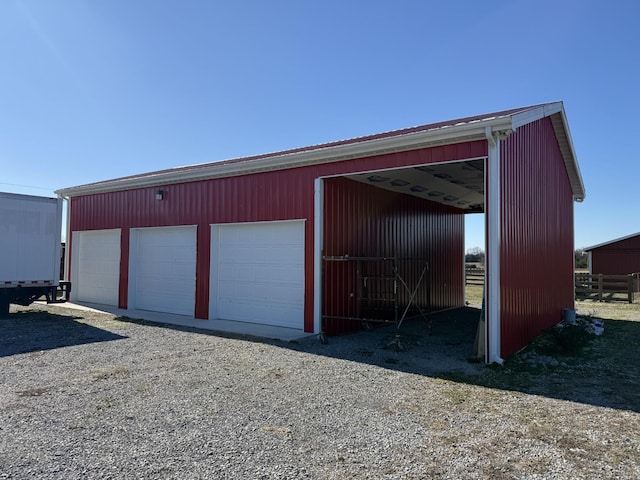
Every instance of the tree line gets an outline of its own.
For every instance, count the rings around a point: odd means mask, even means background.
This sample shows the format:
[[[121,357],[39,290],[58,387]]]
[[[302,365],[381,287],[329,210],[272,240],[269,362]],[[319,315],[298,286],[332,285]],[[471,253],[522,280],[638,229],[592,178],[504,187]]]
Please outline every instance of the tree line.
[[[478,263],[485,264],[485,254],[484,250],[478,247],[475,247],[468,249],[465,255],[465,263]],[[580,248],[574,250],[575,268],[578,269],[588,269],[588,256],[584,249]]]

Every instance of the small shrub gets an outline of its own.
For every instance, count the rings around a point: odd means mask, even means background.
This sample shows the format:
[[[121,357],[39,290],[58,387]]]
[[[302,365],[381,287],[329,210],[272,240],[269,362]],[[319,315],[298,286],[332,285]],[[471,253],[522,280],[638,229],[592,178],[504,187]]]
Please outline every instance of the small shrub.
[[[549,354],[575,354],[580,353],[584,346],[586,346],[593,337],[582,325],[568,325],[564,325],[552,328],[544,332],[537,349],[540,353]]]

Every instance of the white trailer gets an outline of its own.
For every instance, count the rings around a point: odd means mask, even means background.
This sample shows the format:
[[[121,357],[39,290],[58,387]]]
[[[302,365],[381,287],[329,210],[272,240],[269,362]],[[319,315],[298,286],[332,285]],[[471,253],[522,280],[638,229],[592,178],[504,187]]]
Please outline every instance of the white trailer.
[[[0,316],[7,316],[10,303],[28,305],[43,296],[50,302],[65,301],[69,297],[70,283],[60,281],[61,251],[62,199],[6,193],[0,192]],[[62,300],[57,299],[62,292]]]

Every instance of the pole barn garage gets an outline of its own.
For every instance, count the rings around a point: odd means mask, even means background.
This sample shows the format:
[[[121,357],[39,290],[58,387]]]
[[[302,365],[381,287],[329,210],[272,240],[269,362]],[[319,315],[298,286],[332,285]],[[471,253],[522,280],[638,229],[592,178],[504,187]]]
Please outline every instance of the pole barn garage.
[[[310,333],[340,333],[354,328],[349,319],[362,315],[357,299],[362,289],[361,278],[387,278],[389,261],[407,287],[394,297],[397,312],[414,305],[421,310],[436,311],[464,306],[464,214],[484,212],[486,227],[486,362],[498,362],[562,319],[563,308],[573,308],[573,201],[582,201],[585,194],[562,102],[555,102],[405,129],[287,151],[153,172],[62,189],[55,193],[68,199],[68,271],[74,282],[73,301],[103,303],[121,308],[167,312],[199,319],[210,328],[220,319],[293,328]],[[367,290],[384,290],[368,282]]]

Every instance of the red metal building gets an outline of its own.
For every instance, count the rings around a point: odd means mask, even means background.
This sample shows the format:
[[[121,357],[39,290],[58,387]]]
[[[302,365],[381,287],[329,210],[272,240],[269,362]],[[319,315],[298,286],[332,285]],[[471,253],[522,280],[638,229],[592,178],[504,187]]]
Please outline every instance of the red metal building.
[[[589,269],[591,274],[618,275],[626,275],[634,273],[640,273],[640,232],[620,238],[616,239],[584,249],[589,255]]]
[[[407,258],[418,259],[402,271],[408,283],[418,285],[414,303],[435,311],[464,305],[464,214],[485,212],[487,239],[486,332],[487,362],[498,362],[562,319],[562,309],[573,307],[573,202],[583,200],[585,193],[561,101],[405,129],[282,152],[148,173],[58,190],[59,195],[69,200],[68,270],[74,284],[72,300],[180,314],[212,324],[219,319],[255,322],[318,333],[328,311],[351,317],[356,311],[357,282],[353,262],[326,262],[327,257]],[[332,319],[324,325],[330,333],[349,329],[348,322]],[[428,282],[418,283],[422,261],[428,266]],[[401,307],[410,302],[407,294],[397,297]],[[519,275],[525,265],[528,275]]]

